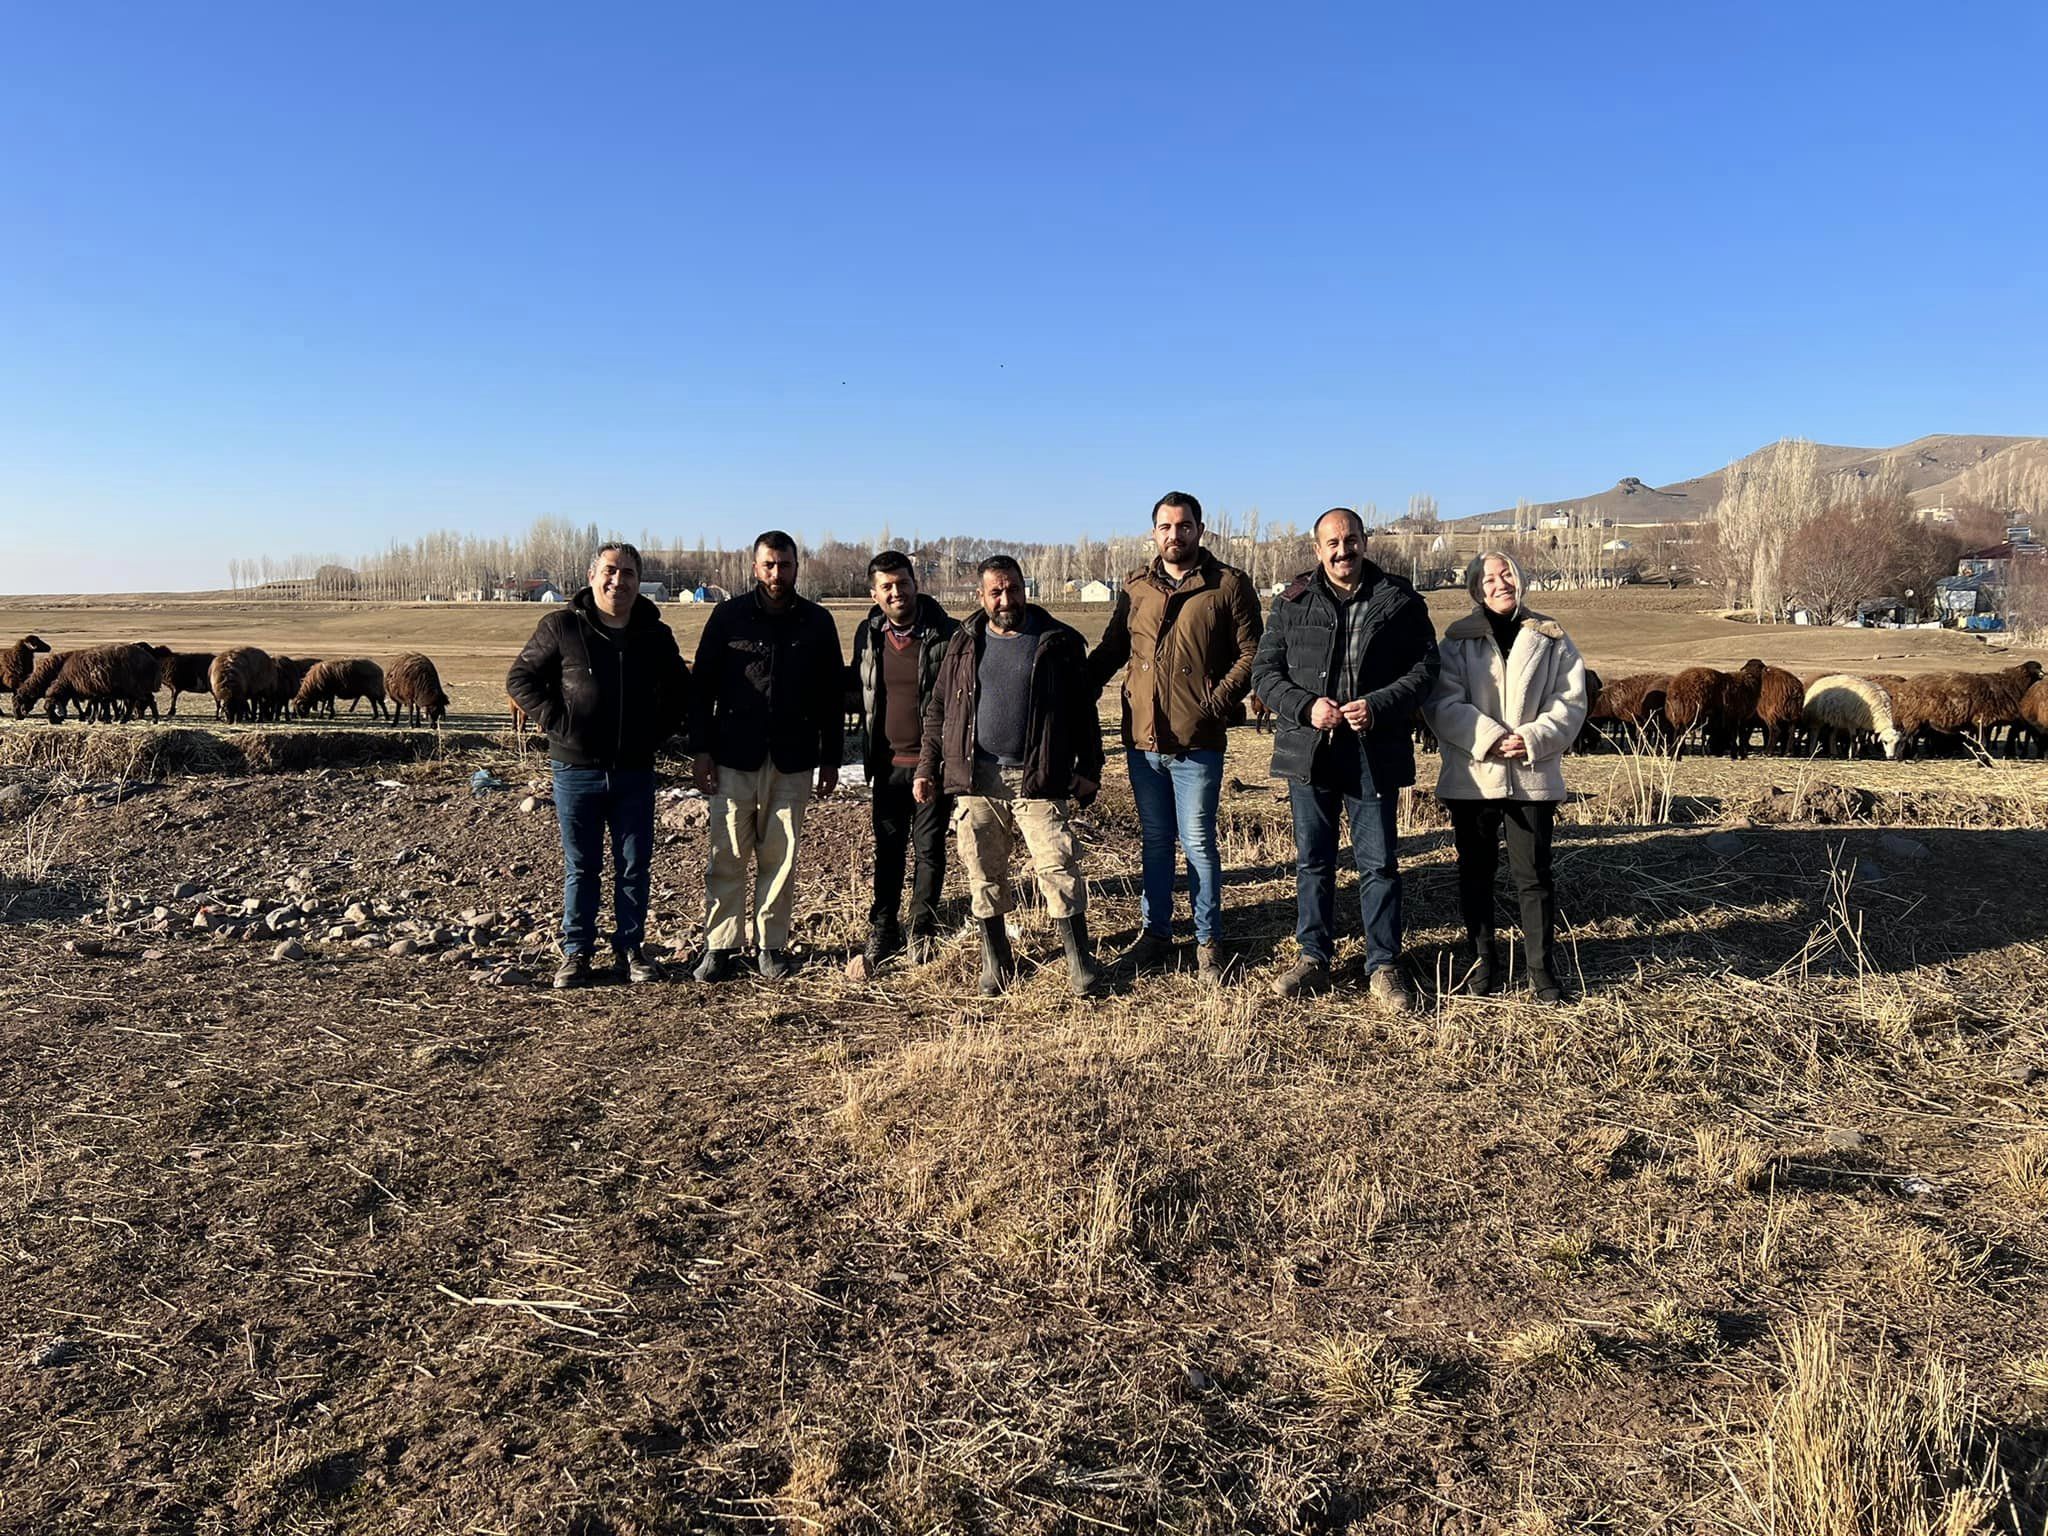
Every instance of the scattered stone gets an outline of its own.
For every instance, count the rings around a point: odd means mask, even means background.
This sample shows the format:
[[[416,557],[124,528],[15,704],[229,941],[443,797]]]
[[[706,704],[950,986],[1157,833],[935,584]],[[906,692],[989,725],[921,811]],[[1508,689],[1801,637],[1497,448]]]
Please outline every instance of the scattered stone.
[[[416,941],[410,938],[402,938],[389,945],[387,953],[396,958],[409,958],[419,953],[420,947]]]
[[[663,809],[660,820],[663,827],[674,831],[693,831],[707,826],[709,819],[708,802],[700,798],[687,798],[676,801]]]
[[[870,978],[871,972],[865,953],[856,953],[845,965],[844,971],[847,978],[857,983],[864,983]]]
[[[394,867],[403,866],[415,862],[419,857],[418,851],[411,848],[401,848],[391,857],[390,864]]]
[[[1866,1139],[1860,1132],[1846,1127],[1829,1127],[1823,1131],[1821,1139],[1823,1144],[1828,1150],[1840,1152],[1859,1150],[1864,1147]]]
[[[211,931],[223,927],[224,920],[221,914],[215,909],[203,906],[193,917],[191,925],[194,929]]]
[[[75,938],[66,941],[64,947],[67,952],[86,958],[98,957],[104,953],[104,945],[102,941],[90,938]]]
[[[170,908],[159,904],[152,909],[150,915],[152,919],[160,923],[168,920],[171,915]]]
[[[1896,833],[1886,833],[1879,838],[1879,847],[1882,852],[1895,858],[1910,860],[1924,859],[1930,856],[1930,851],[1924,843]]]
[[[173,891],[173,900],[184,900],[196,897],[201,893],[202,888],[198,882],[188,880],[179,884]]]
[[[532,814],[538,806],[538,801],[535,796],[529,795],[522,798],[518,803],[517,808],[521,814]]]
[[[490,972],[494,984],[503,987],[524,987],[532,984],[532,977],[527,971],[514,967],[505,967]]]
[[[260,897],[251,896],[242,900],[240,904],[241,910],[252,915],[261,911],[264,903]]]
[[[1705,847],[1717,856],[1726,858],[1740,856],[1748,848],[1745,840],[1731,832],[1720,832],[1705,838]]]
[[[488,924],[479,924],[470,929],[465,937],[472,946],[483,947],[495,941],[495,932]]]
[[[369,922],[372,914],[367,906],[360,902],[354,902],[346,909],[343,915],[343,922],[355,924],[363,924]]]
[[[264,919],[265,926],[272,932],[282,932],[297,926],[298,921],[295,908],[279,907],[269,912]]]
[[[1921,1199],[1933,1197],[1938,1193],[1937,1187],[1930,1181],[1920,1176],[1909,1176],[1902,1180],[1899,1187],[1902,1193],[1910,1198]]]
[[[162,961],[166,955],[166,951],[160,948],[147,948],[140,953],[140,960],[147,963]]]
[[[0,787],[0,809],[13,809],[26,805],[29,799],[29,791],[26,785],[17,783]]]
[[[279,962],[293,962],[305,960],[307,953],[303,945],[295,939],[289,939],[278,944],[271,952],[271,960]]]

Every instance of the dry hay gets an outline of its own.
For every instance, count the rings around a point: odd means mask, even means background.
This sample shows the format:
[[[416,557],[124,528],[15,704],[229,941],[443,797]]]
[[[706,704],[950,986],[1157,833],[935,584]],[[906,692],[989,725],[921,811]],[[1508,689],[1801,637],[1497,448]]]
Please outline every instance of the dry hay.
[[[281,773],[416,762],[428,758],[503,752],[503,733],[310,729],[225,729],[26,725],[0,730],[0,767],[153,783],[186,774]]]

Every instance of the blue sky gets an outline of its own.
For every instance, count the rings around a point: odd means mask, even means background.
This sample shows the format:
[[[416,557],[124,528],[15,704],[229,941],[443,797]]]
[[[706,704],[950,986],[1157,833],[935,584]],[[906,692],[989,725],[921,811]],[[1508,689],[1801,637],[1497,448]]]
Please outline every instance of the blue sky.
[[[230,556],[372,549],[438,526],[510,532],[540,514],[737,543],[768,522],[815,534],[1014,530],[1034,538],[1139,527],[1164,489],[1303,522],[1332,501],[1374,501],[1389,515],[1429,491],[1450,515],[1703,472],[1782,434],[1877,446],[1932,432],[2048,433],[2048,111],[2037,79],[2048,23],[2039,5],[1016,7],[87,4],[8,6],[0,165],[0,591],[77,590],[83,540],[102,590],[222,586]]]

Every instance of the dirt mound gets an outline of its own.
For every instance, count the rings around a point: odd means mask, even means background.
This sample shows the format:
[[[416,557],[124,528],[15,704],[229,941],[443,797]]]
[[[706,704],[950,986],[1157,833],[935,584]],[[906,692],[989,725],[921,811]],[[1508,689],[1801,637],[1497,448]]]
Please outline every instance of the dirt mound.
[[[47,727],[29,724],[0,732],[0,767],[66,772],[84,776],[159,781],[178,775],[272,773],[407,762],[503,748],[509,738],[497,733],[280,728],[243,731],[144,727]]]
[[[1802,823],[1825,825],[1856,824],[1983,827],[2028,827],[2041,825],[2044,809],[2037,797],[2020,794],[1971,794],[1941,791],[1888,792],[1823,782],[1790,791],[1773,785],[1737,809],[1753,823],[1767,825]]]

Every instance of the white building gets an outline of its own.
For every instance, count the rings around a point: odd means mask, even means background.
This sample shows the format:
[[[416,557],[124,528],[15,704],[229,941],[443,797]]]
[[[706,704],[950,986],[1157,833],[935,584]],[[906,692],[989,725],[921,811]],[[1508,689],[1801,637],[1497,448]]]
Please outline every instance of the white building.
[[[1080,585],[1077,594],[1079,601],[1086,603],[1104,603],[1113,601],[1114,591],[1106,581],[1092,580]]]

